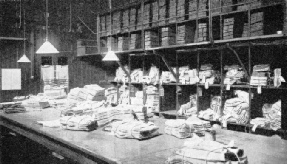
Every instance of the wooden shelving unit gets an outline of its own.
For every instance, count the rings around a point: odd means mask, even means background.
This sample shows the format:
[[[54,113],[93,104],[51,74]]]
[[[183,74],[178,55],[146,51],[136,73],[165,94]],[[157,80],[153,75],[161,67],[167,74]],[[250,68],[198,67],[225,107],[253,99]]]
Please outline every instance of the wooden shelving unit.
[[[215,94],[221,97],[224,105],[226,93],[231,94],[235,90],[243,90],[249,93],[250,97],[250,119],[255,118],[262,107],[258,108],[263,102],[253,99],[257,86],[248,85],[254,64],[270,64],[271,69],[278,68],[282,68],[282,77],[287,77],[287,69],[283,61],[286,62],[285,51],[287,29],[286,0],[267,1],[263,0],[216,0],[212,1],[192,0],[186,0],[182,1],[176,0],[146,0],[121,8],[117,8],[107,12],[99,14],[98,19],[98,41],[102,42],[108,41],[110,37],[114,38],[117,49],[113,49],[119,56],[126,55],[128,63],[130,69],[133,69],[134,56],[135,55],[143,61],[136,67],[141,69],[146,73],[152,63],[161,71],[169,71],[173,68],[176,68],[175,75],[176,82],[167,84],[158,82],[154,86],[165,89],[164,95],[160,99],[160,108],[158,113],[162,113],[178,117],[176,112],[183,103],[187,101],[186,95],[192,94],[196,94],[198,98],[201,97],[198,92],[200,88],[204,95],[209,96],[209,102],[206,102],[207,98],[198,102],[199,110],[210,104],[210,96]],[[205,85],[200,83],[192,84],[183,84],[179,82],[179,67],[185,65],[191,68],[199,70],[201,65],[211,63],[216,66],[216,71],[220,72],[220,81],[205,88]],[[287,131],[287,101],[285,96],[287,88],[283,83],[281,87],[266,86],[262,86],[263,97],[268,97],[268,92],[277,99],[281,99],[282,103],[282,112],[281,127],[283,131]],[[229,64],[237,64],[243,67],[248,76],[245,83],[230,85],[227,91],[227,86],[223,82],[225,74],[223,67]],[[129,82],[129,86],[140,87],[144,91],[147,84],[143,83],[133,83]],[[99,46],[98,54],[105,54],[109,47],[106,45]],[[111,15],[111,29],[107,29],[108,24],[106,20]],[[129,19],[123,19],[125,12],[129,12]],[[112,17],[119,15],[123,16],[119,20]],[[260,51],[268,46],[269,52]],[[112,35],[109,35],[109,31],[112,31]],[[124,48],[118,48],[122,44]],[[246,128],[251,125],[245,124]],[[117,26],[117,30],[112,28]]]

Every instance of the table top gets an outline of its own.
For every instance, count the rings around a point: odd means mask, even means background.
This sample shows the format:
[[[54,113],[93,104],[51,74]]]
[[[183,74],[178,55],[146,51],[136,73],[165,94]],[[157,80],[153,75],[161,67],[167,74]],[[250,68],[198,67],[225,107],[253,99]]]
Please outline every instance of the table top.
[[[55,141],[65,144],[85,154],[88,154],[97,158],[103,159],[109,163],[140,164],[155,164],[164,163],[168,157],[175,155],[175,151],[183,147],[184,139],[179,139],[173,136],[164,134],[164,123],[165,119],[161,118],[152,120],[159,127],[160,135],[150,139],[141,141],[133,139],[121,139],[114,136],[108,132],[104,132],[101,128],[90,132],[82,131],[72,131],[59,128],[54,128],[44,127],[36,123],[38,121],[46,121],[58,119],[60,116],[60,110],[52,108],[51,108],[23,113],[11,114],[0,113],[0,120],[7,120],[23,127],[28,130],[33,131],[52,139]],[[226,144],[233,140],[235,141],[235,146],[243,148],[250,164],[269,164],[286,163],[287,159],[287,141],[282,139],[278,136],[269,137],[252,134],[221,129],[216,129],[216,140]]]

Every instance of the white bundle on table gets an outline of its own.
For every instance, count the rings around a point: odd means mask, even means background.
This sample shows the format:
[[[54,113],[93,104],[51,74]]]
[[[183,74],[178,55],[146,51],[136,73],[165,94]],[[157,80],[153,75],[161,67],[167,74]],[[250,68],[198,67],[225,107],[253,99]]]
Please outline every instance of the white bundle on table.
[[[165,133],[176,137],[179,138],[183,139],[184,138],[192,137],[192,132],[193,134],[194,129],[191,128],[191,126],[187,125],[185,121],[186,120],[181,119],[178,119],[174,120],[167,120],[165,123],[165,130],[164,128]]]
[[[176,155],[168,158],[168,159],[165,164],[178,164],[176,163],[193,164],[195,163],[200,164],[228,164],[232,163],[237,164],[247,164],[248,162],[243,150],[236,147],[231,147],[228,145],[223,144],[215,141],[204,140],[198,137],[192,137],[194,138],[187,139],[184,144],[184,147],[176,151]]]
[[[206,121],[202,120],[195,116],[193,116],[189,117],[186,121],[186,124],[190,126],[190,127],[194,129],[194,133],[201,135],[205,135],[205,131],[208,130],[210,130],[211,126],[210,122],[208,121]]]
[[[80,131],[88,131],[95,130],[97,127],[97,123],[93,118],[91,115],[76,115],[72,116],[65,116],[60,118],[61,127],[64,129]]]
[[[151,138],[155,136],[159,135],[159,128],[151,122],[145,123],[141,121],[131,120],[127,121],[117,121],[112,123],[111,126],[112,126],[111,131],[116,137],[120,138],[124,138],[139,139],[139,140]]]

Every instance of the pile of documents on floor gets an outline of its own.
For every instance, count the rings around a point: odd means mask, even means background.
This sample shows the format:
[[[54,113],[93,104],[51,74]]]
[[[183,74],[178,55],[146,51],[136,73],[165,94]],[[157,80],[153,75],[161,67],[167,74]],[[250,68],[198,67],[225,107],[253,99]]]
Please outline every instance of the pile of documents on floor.
[[[226,125],[227,122],[233,122],[239,124],[245,124],[248,122],[249,118],[249,109],[250,111],[249,102],[249,93],[244,91],[239,90],[236,90],[234,94],[238,96],[237,97],[226,100],[225,105],[224,103],[223,115],[221,118],[223,125]]]
[[[242,80],[245,76],[245,74],[241,67],[240,67],[237,65],[231,65],[229,66],[224,66],[224,70],[227,71],[224,79],[224,84],[229,85],[231,85],[237,83],[237,84],[242,83]]]
[[[263,116],[265,117],[261,118],[259,117],[251,120],[250,122],[253,126],[252,130],[255,131],[257,127],[261,127],[270,128],[274,130],[277,130],[281,128],[281,100],[278,100],[276,103],[272,104],[264,104],[263,109],[262,107]]]
[[[177,164],[181,163],[188,164],[207,164],[205,163],[212,164],[247,164],[248,162],[247,158],[244,154],[244,150],[234,146],[234,141],[231,141],[228,145],[226,144],[220,143],[216,141],[209,140],[205,140],[199,137],[195,136],[191,138],[186,140],[182,148],[176,151],[174,156],[169,157],[166,162],[166,164]]]
[[[197,95],[195,94],[190,96],[190,101],[188,103],[181,105],[179,110],[178,111],[178,115],[184,116],[188,116],[195,115],[197,112],[197,97],[196,99]]]
[[[21,105],[21,102],[8,102],[4,103],[0,103],[0,110],[2,110],[6,113],[21,113],[26,111],[25,107]]]

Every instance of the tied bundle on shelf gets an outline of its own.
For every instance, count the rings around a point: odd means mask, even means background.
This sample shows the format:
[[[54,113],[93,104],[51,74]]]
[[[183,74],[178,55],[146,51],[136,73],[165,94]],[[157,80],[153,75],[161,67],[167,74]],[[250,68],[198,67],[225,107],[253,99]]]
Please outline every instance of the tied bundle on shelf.
[[[203,110],[199,112],[198,117],[201,118],[208,120],[218,120],[220,118],[221,110],[221,97],[219,96],[214,96],[211,100],[210,106],[211,107],[206,110]]]
[[[209,84],[214,84],[218,79],[218,75],[219,73],[213,69],[213,65],[211,64],[203,64],[205,65],[201,65],[199,73],[199,77],[200,81],[198,81],[202,84],[208,83]]]
[[[196,93],[195,95],[191,95],[190,97],[190,101],[188,103],[181,105],[179,111],[178,109],[178,114],[184,116],[191,116],[196,114],[197,112],[197,100],[196,96],[197,98]]]
[[[281,128],[281,100],[278,100],[276,103],[272,104],[264,104],[262,110],[263,114],[263,118],[257,117],[259,118],[252,119],[250,122],[253,126],[252,130],[255,131],[257,127],[261,127],[270,128],[275,131]]]
[[[250,85],[255,85],[266,86],[267,84],[268,78],[270,78],[270,68],[269,64],[264,64],[260,65],[255,65],[253,68],[252,76],[251,77],[250,81]]]
[[[184,67],[180,67],[179,70],[179,82],[182,84],[197,84],[195,83],[199,82],[198,74],[196,69],[189,69],[188,66],[182,66]]]
[[[20,104],[23,104],[20,102],[6,102],[4,103],[0,103],[0,110],[3,110],[5,114],[6,113],[21,113],[26,112],[26,108]]]
[[[224,126],[226,122],[231,122],[239,124],[245,124],[248,122],[249,118],[249,109],[250,111],[249,102],[249,93],[244,91],[238,90],[236,90],[234,94],[238,96],[235,98],[233,98],[226,100],[225,105],[224,103],[223,116],[222,115],[221,120],[223,123]]]
[[[136,69],[132,71],[131,76],[131,82],[136,83],[141,83],[142,81],[143,76],[143,72],[142,69]]]
[[[243,82],[241,80],[245,78],[246,75],[245,74],[243,70],[242,72],[242,68],[237,65],[231,65],[229,66],[224,66],[224,70],[227,71],[224,79],[224,84],[231,85],[235,83],[239,84]]]
[[[128,79],[126,74],[124,70],[120,67],[118,67],[118,69],[116,71],[116,76],[114,80],[114,81],[119,82],[124,82],[124,83],[128,82]],[[124,69],[128,71],[129,70],[127,64],[126,66],[125,64]]]
[[[175,155],[168,158],[166,162],[166,164],[175,164],[179,163],[190,164],[198,163],[219,164],[228,164],[232,163],[241,164],[246,164],[248,163],[247,156],[244,155],[244,150],[234,146],[230,146],[216,141],[207,140],[203,140],[203,139],[198,137],[194,137],[186,140],[183,147],[175,152]]]
[[[164,130],[166,134],[174,136],[181,139],[192,137],[192,134],[194,130],[192,127],[186,124],[185,120],[179,119],[175,120],[167,120],[165,123],[165,128]]]
[[[173,75],[170,71],[162,71],[160,79],[161,82],[164,83],[168,84],[169,83],[175,83],[176,81],[175,77]],[[172,69],[175,73],[176,72],[176,68],[173,67]]]

